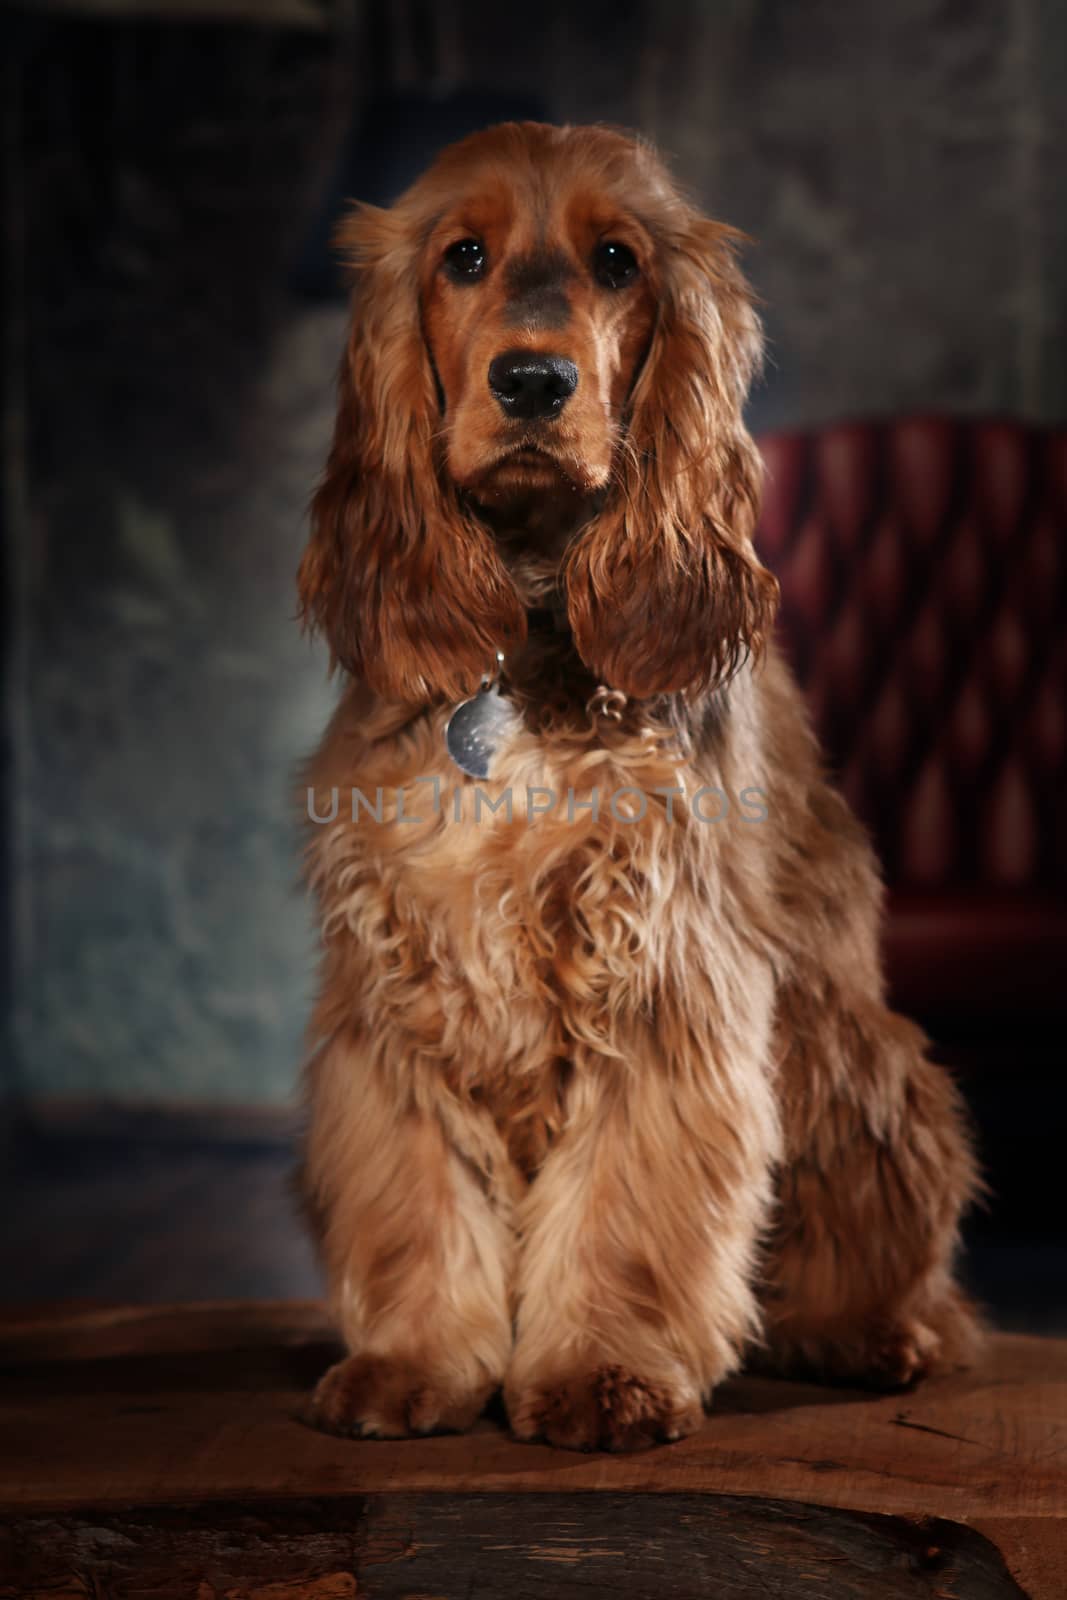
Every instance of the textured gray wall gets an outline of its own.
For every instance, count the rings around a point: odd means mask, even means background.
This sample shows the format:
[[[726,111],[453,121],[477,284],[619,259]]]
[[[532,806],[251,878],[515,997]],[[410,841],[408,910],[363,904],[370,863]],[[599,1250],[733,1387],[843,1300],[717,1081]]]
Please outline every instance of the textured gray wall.
[[[298,319],[265,354],[264,369],[242,400],[236,459],[205,460],[184,482],[181,459],[166,460],[126,473],[120,463],[94,484],[92,468],[58,476],[46,497],[49,564],[61,569],[40,601],[31,657],[32,745],[23,870],[32,886],[21,990],[22,1071],[37,1095],[250,1102],[285,1098],[292,1082],[309,995],[313,948],[296,879],[294,771],[330,711],[324,671],[294,623],[293,572],[308,491],[322,465],[341,318],[333,309]],[[95,525],[90,556],[83,544],[87,517]]]
[[[253,31],[57,29],[48,35],[24,76],[25,152],[17,201],[26,257],[24,382],[30,472],[16,588],[16,1071],[30,1096],[188,1102],[281,1102],[292,1090],[314,963],[314,947],[298,878],[295,773],[331,708],[323,661],[299,635],[293,585],[308,498],[327,450],[343,308],[297,306],[285,282],[338,132],[327,41],[268,39]],[[78,101],[91,81],[101,103]]]
[[[286,267],[325,183],[344,108],[375,74],[408,89],[469,84],[540,96],[557,119],[623,121],[655,135],[707,206],[756,237],[749,265],[766,302],[774,365],[752,411],[762,427],[919,409],[1067,419],[1063,350],[1067,299],[1067,213],[1063,184],[1067,7],[1052,0],[895,0],[889,3],[540,4],[532,14],[482,1],[434,8],[430,41],[409,29],[410,6],[379,12],[377,55],[350,67],[321,41],[293,53],[252,33],[227,38],[219,101],[197,121],[162,115],[146,136],[129,105],[161,103],[204,65],[203,40],[177,30],[148,47],[113,28],[97,38],[122,104],[70,111],[68,128],[42,124],[41,106],[73,97],[85,46],[56,32],[27,77],[14,239],[24,270],[29,489],[21,520],[14,601],[19,1078],[31,1095],[156,1100],[281,1101],[291,1091],[314,949],[299,890],[290,794],[294,762],[312,746],[330,705],[321,656],[300,641],[291,613],[304,506],[326,448],[343,311],[299,303],[285,292]],[[106,130],[99,149],[82,149],[84,118]]]

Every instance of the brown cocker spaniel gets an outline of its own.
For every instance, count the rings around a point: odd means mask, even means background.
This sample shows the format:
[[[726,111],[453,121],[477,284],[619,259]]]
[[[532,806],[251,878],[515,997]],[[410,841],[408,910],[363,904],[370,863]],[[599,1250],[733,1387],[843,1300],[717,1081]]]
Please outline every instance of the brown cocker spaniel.
[[[975,1322],[951,1275],[959,1214],[977,1186],[960,1099],[912,1024],[886,1009],[878,948],[881,887],[866,837],[824,775],[798,691],[770,639],[778,588],[753,551],[761,462],[741,416],[761,337],[730,231],[692,208],[648,147],[610,129],[508,124],[450,147],[390,211],[358,208],[342,231],[356,279],[335,434],[299,576],[303,609],[344,671],[343,695],[307,776],[309,874],[322,912],[323,966],[312,1031],[304,1186],[349,1355],[322,1378],[311,1411],[322,1427],[367,1436],[466,1428],[501,1385],[514,1433],[574,1447],[632,1448],[691,1432],[715,1386],[747,1357],[891,1387],[969,1353]]]

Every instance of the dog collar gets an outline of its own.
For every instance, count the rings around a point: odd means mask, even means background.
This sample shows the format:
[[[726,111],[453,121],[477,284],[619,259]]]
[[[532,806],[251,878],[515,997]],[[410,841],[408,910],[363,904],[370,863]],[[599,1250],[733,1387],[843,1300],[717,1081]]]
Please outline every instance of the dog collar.
[[[445,743],[449,757],[458,768],[470,777],[488,779],[490,763],[497,750],[516,725],[516,712],[500,686],[505,659],[503,652],[497,651],[494,669],[484,676],[479,693],[453,708],[445,727]],[[564,632],[567,627],[567,614],[563,605],[530,608],[527,614],[529,630]],[[625,697],[601,687],[589,707],[596,706],[596,714],[617,722],[621,714],[619,703],[625,703]]]
[[[484,676],[481,688],[475,696],[461,703],[452,712],[445,726],[445,743],[450,758],[459,769],[470,776],[481,779],[487,778],[492,757],[515,722],[515,713],[500,689],[500,677],[504,663],[504,655],[497,651],[495,671]]]

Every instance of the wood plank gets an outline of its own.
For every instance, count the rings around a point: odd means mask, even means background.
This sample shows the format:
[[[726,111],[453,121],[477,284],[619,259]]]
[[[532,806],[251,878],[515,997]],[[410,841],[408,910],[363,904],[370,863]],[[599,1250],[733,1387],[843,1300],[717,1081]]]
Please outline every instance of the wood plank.
[[[463,1600],[471,1596],[579,1600],[607,1592],[653,1600],[693,1596],[741,1600],[757,1595],[810,1600],[1026,1600],[994,1546],[973,1530],[933,1518],[919,1525],[905,1519],[731,1497],[609,1495],[472,1496],[459,1500],[441,1495],[390,1495],[319,1502],[266,1503],[110,1513],[94,1517],[46,1516],[16,1525],[0,1523],[0,1599],[29,1594],[80,1598],[184,1594],[204,1600],[335,1600],[358,1596],[371,1600]]]
[[[722,1387],[703,1431],[692,1438],[637,1456],[578,1455],[512,1441],[498,1421],[483,1421],[471,1435],[411,1441],[347,1441],[320,1435],[299,1420],[307,1389],[336,1352],[330,1327],[315,1302],[103,1310],[0,1326],[0,1434],[6,1442],[0,1472],[0,1505],[41,1509],[393,1491],[632,1491],[749,1494],[908,1515],[1064,1517],[1067,1513],[1067,1343],[1016,1336],[995,1337],[983,1363],[972,1373],[928,1381],[907,1395],[884,1395],[746,1375]]]
[[[991,1542],[999,1551],[1012,1578],[1028,1596],[1060,1600],[1067,1595],[1067,1532],[1062,1518],[1038,1517],[983,1517],[976,1518],[972,1525],[976,1531]]]

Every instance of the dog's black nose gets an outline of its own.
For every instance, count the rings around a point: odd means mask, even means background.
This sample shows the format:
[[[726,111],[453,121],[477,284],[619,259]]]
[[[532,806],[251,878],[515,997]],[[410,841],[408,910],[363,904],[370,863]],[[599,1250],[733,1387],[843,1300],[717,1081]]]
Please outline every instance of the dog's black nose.
[[[497,357],[489,365],[488,380],[490,389],[507,416],[522,419],[547,418],[558,414],[578,386],[579,373],[574,363],[564,357],[514,349]]]

